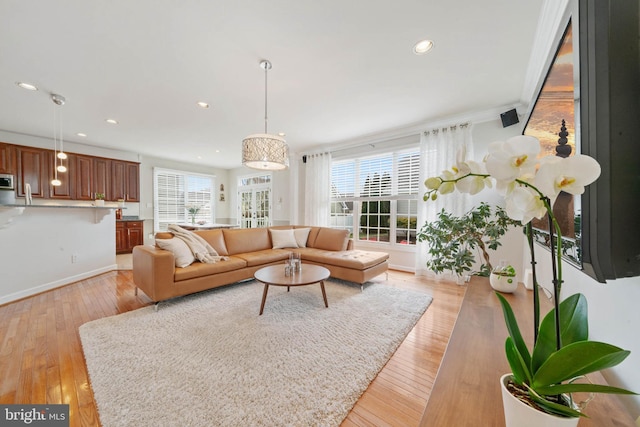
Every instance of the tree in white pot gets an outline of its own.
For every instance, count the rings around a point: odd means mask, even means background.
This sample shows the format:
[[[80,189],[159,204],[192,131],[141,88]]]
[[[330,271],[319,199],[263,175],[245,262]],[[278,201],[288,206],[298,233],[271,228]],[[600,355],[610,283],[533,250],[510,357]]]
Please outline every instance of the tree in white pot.
[[[521,226],[520,221],[515,221],[508,217],[504,209],[499,206],[492,207],[486,203],[482,203],[461,216],[456,216],[443,210],[437,214],[437,218],[433,221],[426,222],[417,233],[417,240],[426,242],[430,258],[427,262],[427,267],[437,273],[448,271],[458,276],[476,274],[482,276],[488,276],[494,269],[490,259],[489,250],[496,250],[501,244],[500,240],[512,226]],[[483,256],[479,270],[473,271],[474,264],[476,264],[476,257],[473,252],[475,249]]]
[[[439,195],[458,191],[475,194],[492,185],[505,197],[505,211],[510,218],[525,224],[534,267],[531,219],[548,217],[553,271],[553,296],[554,308],[540,324],[538,284],[534,273],[534,345],[531,352],[526,346],[511,307],[504,297],[496,293],[501,303],[509,335],[505,344],[505,353],[512,371],[507,381],[510,392],[533,408],[558,417],[574,419],[571,425],[577,425],[578,417],[583,416],[582,409],[574,405],[571,399],[571,392],[636,394],[625,389],[589,383],[576,383],[577,379],[587,374],[614,366],[622,362],[631,353],[610,344],[588,340],[587,299],[580,293],[570,296],[560,303],[562,279],[562,248],[554,243],[561,240],[561,231],[551,208],[560,191],[576,195],[584,193],[584,187],[595,181],[600,175],[600,166],[593,158],[583,155],[576,155],[566,158],[547,156],[537,161],[540,145],[538,139],[528,136],[518,136],[505,141],[493,142],[483,163],[464,159],[464,153],[458,156],[457,164],[440,176],[428,178],[425,182],[427,189],[423,200],[435,200]],[[522,425],[523,419],[518,419],[518,425]],[[559,237],[555,241],[554,232]]]

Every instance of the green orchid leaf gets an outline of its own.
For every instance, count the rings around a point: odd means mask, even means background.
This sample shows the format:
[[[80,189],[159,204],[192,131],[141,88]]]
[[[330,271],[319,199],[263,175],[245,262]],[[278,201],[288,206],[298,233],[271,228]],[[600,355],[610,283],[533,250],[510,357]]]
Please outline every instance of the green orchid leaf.
[[[562,384],[545,387],[537,387],[536,392],[541,395],[546,396],[553,396],[561,394],[585,392],[583,393],[601,393],[618,394],[637,395],[637,393],[624,389],[605,385],[585,383],[572,383],[568,384]]]
[[[565,405],[549,401],[545,399],[530,392],[529,394],[533,401],[542,408],[545,412],[557,415],[559,415],[571,418],[581,417],[586,417],[586,415]]]
[[[522,358],[526,366],[531,366],[531,356],[525,342],[524,341],[520,332],[518,324],[512,309],[507,300],[500,294],[497,291],[496,294],[502,306],[506,325],[510,336],[513,340],[514,344]]]
[[[505,353],[513,375],[514,381],[518,384],[530,384],[532,380],[532,376],[528,364],[526,364],[522,356],[518,351],[511,336],[506,338],[505,345]]]
[[[562,347],[578,341],[583,341],[588,339],[588,316],[587,301],[583,294],[573,294],[560,303],[560,329]],[[540,325],[538,338],[532,354],[532,371],[535,373],[551,354],[556,351],[555,310],[551,310],[544,318]]]
[[[547,386],[558,384],[576,377],[618,365],[631,353],[609,344],[592,341],[580,341],[567,345],[549,356],[549,357],[533,376],[532,388],[537,389],[538,387]]]

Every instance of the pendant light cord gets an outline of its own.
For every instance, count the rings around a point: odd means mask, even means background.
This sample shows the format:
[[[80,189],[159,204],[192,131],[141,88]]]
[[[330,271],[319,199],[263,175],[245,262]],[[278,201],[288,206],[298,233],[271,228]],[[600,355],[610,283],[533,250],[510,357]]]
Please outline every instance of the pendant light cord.
[[[264,116],[265,124],[265,132],[263,133],[267,134],[267,123],[268,119],[267,110],[267,74],[269,66],[270,65],[266,65],[264,66],[265,72],[265,118]]]

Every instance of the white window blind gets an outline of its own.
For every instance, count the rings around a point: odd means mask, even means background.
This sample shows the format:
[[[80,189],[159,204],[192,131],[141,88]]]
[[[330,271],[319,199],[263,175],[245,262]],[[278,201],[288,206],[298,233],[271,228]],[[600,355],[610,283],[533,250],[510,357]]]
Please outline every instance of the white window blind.
[[[408,152],[397,154],[397,195],[414,195],[419,193],[420,187],[420,175],[419,171],[420,163],[420,155],[418,151],[412,151]]]
[[[356,163],[355,160],[347,160],[345,161],[337,161],[332,163],[331,174],[331,194],[332,198],[346,198],[355,196],[355,167]]]
[[[359,178],[359,195],[362,197],[391,196],[392,191],[393,155],[393,154],[380,155],[372,158],[358,160],[359,168],[358,172]]]
[[[194,207],[199,210],[195,216],[196,221],[215,222],[214,202],[215,176],[197,174],[181,171],[154,168],[154,230],[159,231],[167,230],[168,224],[187,223],[191,220],[187,208]]]

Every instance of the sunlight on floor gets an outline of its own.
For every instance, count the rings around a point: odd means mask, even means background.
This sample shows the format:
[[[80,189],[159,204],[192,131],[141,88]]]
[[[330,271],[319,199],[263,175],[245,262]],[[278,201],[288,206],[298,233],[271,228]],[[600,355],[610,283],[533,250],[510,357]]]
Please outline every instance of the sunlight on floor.
[[[118,269],[119,270],[131,270],[132,268],[132,254],[117,254],[116,257],[116,261]]]

